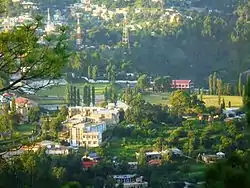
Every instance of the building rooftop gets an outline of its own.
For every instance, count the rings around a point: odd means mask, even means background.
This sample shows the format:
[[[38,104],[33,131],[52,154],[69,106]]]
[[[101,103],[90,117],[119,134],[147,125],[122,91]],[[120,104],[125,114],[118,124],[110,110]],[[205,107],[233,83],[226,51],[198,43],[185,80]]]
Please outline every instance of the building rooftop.
[[[113,178],[116,179],[121,179],[128,178],[132,178],[136,177],[136,174],[126,174],[124,175],[114,175]]]
[[[145,155],[160,155],[162,153],[158,152],[146,152]]]

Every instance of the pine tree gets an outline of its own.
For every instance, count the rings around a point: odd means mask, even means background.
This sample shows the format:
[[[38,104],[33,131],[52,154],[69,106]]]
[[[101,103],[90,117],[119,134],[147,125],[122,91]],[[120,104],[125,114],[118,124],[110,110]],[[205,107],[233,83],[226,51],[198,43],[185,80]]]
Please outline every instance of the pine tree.
[[[214,72],[213,77],[213,83],[212,81],[213,85],[213,94],[216,94],[217,92],[216,84],[217,82],[217,76],[216,72]]]
[[[65,102],[67,105],[71,105],[70,92],[70,88],[69,83],[66,87],[66,91]]]
[[[91,91],[92,97],[92,105],[95,106],[95,86],[92,86],[92,93]]]
[[[242,75],[240,72],[239,76],[238,85],[238,95],[241,96],[242,96]]]
[[[212,95],[213,93],[213,76],[211,73],[209,76],[209,94]]]
[[[77,90],[77,106],[80,106],[81,101],[80,96],[80,91],[78,87]]]

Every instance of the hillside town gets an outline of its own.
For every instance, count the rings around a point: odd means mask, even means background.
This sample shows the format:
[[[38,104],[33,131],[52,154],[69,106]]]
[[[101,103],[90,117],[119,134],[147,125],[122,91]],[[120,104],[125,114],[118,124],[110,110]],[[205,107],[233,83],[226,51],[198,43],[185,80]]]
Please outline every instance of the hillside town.
[[[126,0],[67,0],[63,1],[55,0],[2,0],[0,4],[0,187],[39,188],[112,188],[116,187],[132,188],[147,187],[151,188],[168,187],[178,188],[205,187],[250,188],[249,169],[250,79],[248,45],[249,38],[248,15],[250,3],[245,1],[171,0]]]

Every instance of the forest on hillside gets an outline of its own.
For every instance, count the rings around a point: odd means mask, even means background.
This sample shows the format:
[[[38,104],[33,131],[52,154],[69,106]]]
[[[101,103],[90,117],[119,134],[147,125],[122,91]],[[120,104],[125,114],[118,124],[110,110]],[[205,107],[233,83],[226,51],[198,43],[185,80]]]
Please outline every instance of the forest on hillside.
[[[250,4],[239,4],[234,1],[220,1],[221,7],[226,7],[220,13],[207,11],[201,12],[195,12],[188,9],[180,10],[182,16],[180,20],[171,22],[160,19],[162,14],[161,10],[157,10],[153,13],[144,9],[142,13],[138,14],[134,12],[135,8],[143,6],[136,1],[130,9],[128,13],[128,24],[133,25],[136,29],[129,29],[129,33],[130,49],[128,54],[125,46],[121,44],[123,27],[123,16],[117,16],[110,20],[106,21],[93,18],[82,18],[81,24],[84,31],[84,43],[90,46],[94,45],[97,49],[84,49],[79,52],[81,57],[82,66],[80,68],[80,73],[87,72],[86,66],[91,65],[97,65],[100,70],[105,70],[108,64],[115,64],[118,73],[124,61],[131,65],[127,71],[139,72],[147,73],[154,76],[159,75],[168,75],[178,79],[192,79],[198,85],[204,85],[208,83],[208,75],[215,72],[224,80],[232,84],[236,83],[240,73],[244,72],[250,68],[249,56],[248,52],[249,44],[249,22],[248,13],[250,9]],[[228,2],[233,10],[230,14],[226,12]],[[107,0],[101,3],[110,3],[112,2]],[[207,6],[204,0],[199,3],[204,2],[204,7]],[[98,0],[93,2],[101,4]]]
[[[94,48],[83,48],[77,52],[75,57],[72,57],[72,62],[65,72],[73,72],[82,76],[88,76],[88,66],[98,66],[98,75],[104,75],[110,63],[117,73],[124,72],[129,72],[146,73],[153,77],[162,76],[170,76],[174,79],[192,79],[196,85],[204,87],[208,86],[208,76],[214,72],[227,83],[236,84],[240,73],[247,71],[250,67],[250,62],[248,50],[250,33],[249,28],[249,21],[250,3],[232,0],[210,1],[205,0],[195,1],[185,1],[173,0],[165,1],[164,8],[170,8],[172,5],[176,11],[181,15],[180,19],[171,21],[162,17],[166,11],[161,9],[159,3],[154,3],[148,0],[115,1],[109,0],[92,0],[92,4],[105,5],[110,10],[115,10],[115,8],[128,7],[127,24],[128,28],[130,49],[129,50],[121,43],[124,24],[124,19],[123,15],[117,15],[108,20],[99,19],[84,12],[80,20],[82,30],[83,44],[89,46],[94,46]],[[61,1],[55,0],[51,1],[37,1],[45,7],[57,7],[53,9],[63,9],[65,6],[76,2],[75,0]],[[70,40],[69,44],[75,47],[75,34],[76,22],[75,18],[71,16],[69,11],[65,12],[69,24]],[[202,8],[201,12],[193,11],[192,6]],[[143,10],[139,13],[134,13],[137,8]],[[72,63],[79,60],[79,63]]]

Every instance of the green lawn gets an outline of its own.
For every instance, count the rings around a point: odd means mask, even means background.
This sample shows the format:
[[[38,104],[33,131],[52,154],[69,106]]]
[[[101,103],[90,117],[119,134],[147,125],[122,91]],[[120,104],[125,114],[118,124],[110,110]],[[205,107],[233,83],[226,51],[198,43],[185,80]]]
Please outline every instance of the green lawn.
[[[108,153],[112,156],[116,156],[120,158],[122,158],[128,161],[134,161],[136,160],[136,156],[135,153],[139,151],[140,148],[149,148],[152,146],[147,144],[143,142],[138,142],[138,141],[127,138],[126,139],[126,144],[123,144],[122,141],[116,138],[114,138],[109,142],[110,144],[110,145],[108,149]]]
[[[63,98],[66,94],[66,86],[54,86],[49,88],[43,89],[38,91],[37,94],[39,97],[54,96],[63,96]],[[95,88],[96,95],[98,95],[103,94],[104,88],[105,88],[107,84],[94,84]],[[83,94],[83,88],[85,83],[77,83],[72,85],[80,89],[80,94]]]
[[[170,93],[150,93],[152,94],[147,94],[143,95],[143,99],[153,104],[169,104],[169,97]],[[243,103],[242,101],[242,97],[240,96],[221,96],[221,101],[222,101],[224,97],[225,103],[227,108],[228,104],[228,102],[231,101],[231,106],[234,107],[241,107]],[[216,95],[203,95],[203,101],[204,101],[206,106],[219,106],[218,103],[218,96]],[[197,97],[200,98],[200,96]]]
[[[16,129],[18,129],[15,131],[19,134],[21,135],[19,136],[28,135],[32,134],[32,130],[35,129],[35,126],[31,124],[21,124],[23,125],[18,125]]]
[[[224,98],[226,106],[226,107],[228,106],[228,102],[231,101],[231,106],[234,107],[241,107],[243,104],[242,97],[240,96],[221,96],[221,102],[223,98]],[[203,101],[205,102],[206,106],[219,106],[218,101],[218,96],[216,95],[203,95]]]
[[[40,90],[35,95],[27,96],[31,99],[37,102],[42,105],[49,104],[63,104],[65,103],[64,98],[66,95],[66,86],[52,86],[54,87],[47,88]],[[90,84],[95,86],[95,94],[98,95],[102,95],[106,86],[109,86],[109,84],[102,84],[99,83],[95,84]],[[80,95],[83,95],[83,88],[85,83],[77,83],[72,85],[74,86],[80,90]],[[115,88],[116,92],[121,92],[122,88],[118,85],[116,83]],[[46,97],[59,97],[58,99],[56,98],[50,99],[46,99]]]
[[[150,93],[152,94],[147,94],[143,95],[143,99],[148,102],[154,104],[161,104],[166,105],[164,104],[169,104],[169,97],[170,93]]]

